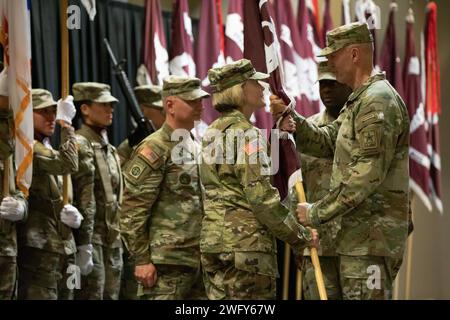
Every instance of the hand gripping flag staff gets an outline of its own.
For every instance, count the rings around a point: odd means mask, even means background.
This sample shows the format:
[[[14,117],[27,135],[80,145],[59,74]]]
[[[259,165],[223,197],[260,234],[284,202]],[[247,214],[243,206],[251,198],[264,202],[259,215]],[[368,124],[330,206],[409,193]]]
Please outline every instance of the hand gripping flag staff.
[[[259,71],[268,73],[270,75],[269,82],[272,92],[277,95],[288,105],[293,105],[293,100],[286,95],[281,78],[282,66],[279,51],[279,45],[273,20],[271,14],[268,0],[246,0],[244,3],[244,57],[252,61],[255,68]],[[295,186],[299,203],[306,202],[306,198],[303,188],[301,177],[301,171],[297,154],[294,143],[290,139],[280,140],[280,163],[283,163],[275,177],[275,185],[280,192],[280,197],[285,197],[288,193],[288,177],[292,177],[291,181]],[[311,248],[311,255],[321,299],[326,301],[327,297],[317,252],[317,248]],[[285,267],[283,281],[283,300],[288,298],[290,248],[286,244],[285,251]],[[297,272],[297,299],[301,290],[300,272]]]

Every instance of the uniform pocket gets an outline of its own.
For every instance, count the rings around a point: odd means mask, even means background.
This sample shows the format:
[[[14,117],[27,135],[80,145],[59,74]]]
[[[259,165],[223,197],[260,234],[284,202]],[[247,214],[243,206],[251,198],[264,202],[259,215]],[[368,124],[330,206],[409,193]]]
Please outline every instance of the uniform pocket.
[[[235,267],[236,269],[248,272],[272,277],[278,277],[277,259],[275,254],[270,253],[256,252],[235,252]]]

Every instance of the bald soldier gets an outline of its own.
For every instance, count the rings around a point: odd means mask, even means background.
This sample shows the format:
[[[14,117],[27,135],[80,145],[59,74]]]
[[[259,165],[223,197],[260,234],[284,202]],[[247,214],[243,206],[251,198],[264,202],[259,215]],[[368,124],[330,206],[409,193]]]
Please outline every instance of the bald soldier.
[[[111,93],[109,85],[93,82],[74,83],[72,88],[75,101],[83,119],[82,127],[76,132],[77,141],[79,146],[80,162],[78,174],[72,176],[74,187],[74,199],[85,218],[77,236],[78,256],[78,263],[82,274],[81,283],[81,290],[76,291],[76,299],[89,300],[117,300],[119,296],[121,275],[123,265],[122,254],[122,243],[120,238],[119,219],[119,209],[121,201],[123,183],[119,157],[115,148],[108,141],[107,128],[112,125],[114,106],[118,101]]]
[[[202,197],[202,190],[197,159],[199,151],[190,133],[196,121],[200,120],[203,108],[201,100],[209,95],[201,89],[199,79],[171,76],[164,80],[162,93],[167,120],[159,130],[145,139],[138,147],[124,170],[125,184],[124,200],[121,215],[121,228],[123,240],[135,264],[135,278],[139,282],[138,296],[146,300],[201,299],[206,298],[201,274],[199,245],[201,222],[203,216]]]
[[[335,74],[326,61],[320,63],[318,67],[318,78],[320,89],[320,97],[326,108],[325,110],[308,118],[308,121],[319,127],[324,127],[336,120],[352,91],[347,85],[337,82]],[[339,217],[321,226],[318,230],[320,237],[320,246],[319,251],[321,267],[324,276],[324,280],[328,299],[333,300],[341,299],[341,292],[339,280],[339,262],[336,251],[335,239],[340,228]],[[330,187],[330,183],[333,161],[332,157],[326,158],[318,158],[303,154],[300,157],[306,195],[306,199],[312,203],[320,200],[328,194]],[[302,272],[304,273],[303,282],[303,295],[306,300],[320,300],[315,277],[314,269],[309,256],[309,250],[305,248]]]
[[[343,299],[390,299],[392,295],[392,284],[400,266],[399,261],[403,256],[407,232],[409,167],[408,162],[409,136],[409,118],[404,102],[382,73],[373,73],[373,40],[367,24],[355,23],[337,28],[327,34],[327,46],[320,55],[328,57],[330,67],[335,71],[337,81],[350,86],[353,91],[336,121],[324,127],[318,127],[293,112],[297,124],[296,139],[299,150],[317,157],[334,157],[329,193],[317,202],[300,204],[297,210],[299,221],[304,225],[318,227],[337,218],[341,218],[341,228],[336,238],[337,252],[339,256],[340,280]],[[272,110],[275,115],[287,111],[281,100],[272,97]]]
[[[21,192],[15,188],[13,165],[11,159],[7,159],[14,153],[13,130],[13,113],[9,106],[9,97],[7,78],[7,69],[5,68],[0,75],[0,183],[0,197],[1,201],[0,210],[0,300],[11,300],[16,298],[17,278],[17,243],[16,224],[26,219],[27,209],[27,204]],[[10,161],[9,184],[9,190],[4,190],[5,161]]]
[[[19,299],[30,300],[50,300],[73,299],[73,293],[72,288],[67,285],[67,276],[76,272],[74,268],[76,248],[73,231],[79,227],[83,218],[75,206],[68,204],[64,205],[62,195],[62,175],[69,174],[78,171],[78,151],[75,138],[74,129],[71,125],[72,120],[76,113],[73,103],[73,97],[69,96],[63,101],[55,102],[51,93],[44,89],[32,89],[34,136],[35,140],[33,150],[33,172],[32,183],[29,190],[29,214],[25,223],[19,225],[18,231],[19,253],[18,265],[19,269],[18,295]],[[61,127],[61,144],[58,151],[54,150],[50,143],[50,138],[54,132],[57,120]]]
[[[134,93],[145,118],[152,122],[153,125],[156,131],[162,126],[165,120],[165,117],[163,105],[161,97],[161,86],[145,85],[134,88]],[[130,158],[134,147],[147,137],[140,132],[140,128],[138,127],[131,133],[129,137],[121,143],[117,149],[121,162],[122,168]]]

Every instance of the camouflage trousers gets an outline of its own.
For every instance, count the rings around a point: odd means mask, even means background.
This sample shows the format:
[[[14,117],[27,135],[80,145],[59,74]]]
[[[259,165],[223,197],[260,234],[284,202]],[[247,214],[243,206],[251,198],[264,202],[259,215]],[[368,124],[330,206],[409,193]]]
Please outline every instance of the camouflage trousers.
[[[399,268],[399,260],[387,257],[373,256],[344,256],[339,256],[340,262],[340,280],[342,291],[342,296],[344,300],[388,300],[392,299],[392,285]]]
[[[277,268],[276,255],[271,253],[251,252],[231,252],[229,253],[202,253],[201,259],[203,271],[203,275],[207,297],[211,300],[276,300],[276,286]]]
[[[320,264],[323,275],[327,296],[329,300],[342,300],[339,273],[339,258],[336,256],[319,256]],[[320,297],[316,281],[315,272],[310,256],[305,256],[303,260],[302,273],[303,271],[303,296],[305,300],[320,300]]]
[[[0,256],[0,300],[16,300],[17,268],[17,262],[16,257],[6,256]]]
[[[30,247],[23,247],[19,249],[18,266],[19,271],[18,284],[18,300],[73,300],[73,290],[67,285],[69,276],[72,274],[68,273],[70,265],[75,265],[75,259],[74,255],[68,256],[61,254]]]
[[[124,245],[123,254],[123,267],[121,284],[120,293],[120,300],[139,300],[139,297],[137,296],[138,288],[138,284],[135,278],[134,273],[135,266],[134,262],[130,256],[127,250]]]
[[[122,248],[110,248],[95,244],[93,244],[93,259],[94,267],[92,271],[89,275],[81,277],[81,290],[77,290],[75,294],[75,299],[80,300],[118,300],[119,296],[121,279],[121,275],[123,267],[122,252]]]
[[[145,288],[140,284],[138,284],[138,292],[137,294],[141,300],[206,300],[205,290],[202,279],[201,269],[178,265],[168,265],[159,264],[155,265],[157,272],[157,281],[152,288]]]

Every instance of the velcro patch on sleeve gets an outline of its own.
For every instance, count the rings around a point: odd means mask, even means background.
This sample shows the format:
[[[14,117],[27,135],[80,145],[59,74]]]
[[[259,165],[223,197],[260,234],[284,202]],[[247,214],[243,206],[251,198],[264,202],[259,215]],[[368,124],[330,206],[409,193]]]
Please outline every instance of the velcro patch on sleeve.
[[[380,151],[381,143],[381,128],[379,127],[374,127],[370,127],[365,129],[361,132],[361,144],[360,146],[363,154],[368,155],[375,154],[379,152]]]
[[[159,155],[157,153],[153,151],[151,147],[147,146],[145,146],[140,150],[139,154],[146,158],[150,163],[154,163],[159,159]]]
[[[244,149],[245,153],[249,156],[253,154],[263,150],[263,148],[259,143],[257,139],[254,140],[245,145]]]

